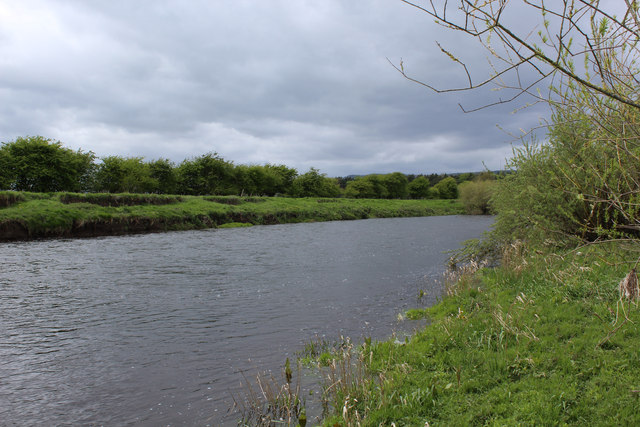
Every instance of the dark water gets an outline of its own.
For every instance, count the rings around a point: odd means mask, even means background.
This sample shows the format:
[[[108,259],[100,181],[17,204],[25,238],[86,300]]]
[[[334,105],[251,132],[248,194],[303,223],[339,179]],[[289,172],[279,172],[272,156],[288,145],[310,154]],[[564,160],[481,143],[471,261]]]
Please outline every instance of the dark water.
[[[259,370],[279,370],[286,356],[291,356],[316,335],[336,340],[341,334],[359,340],[366,335],[381,339],[390,335],[397,326],[397,314],[416,305],[417,290],[433,284],[430,278],[443,270],[444,250],[456,248],[464,240],[479,236],[493,221],[489,217],[450,216],[400,219],[381,219],[197,231],[78,240],[53,240],[0,244],[0,425],[234,425],[233,418],[223,417],[233,402],[229,390],[238,390],[243,371],[252,375]],[[437,297],[438,289],[427,292],[432,301]]]

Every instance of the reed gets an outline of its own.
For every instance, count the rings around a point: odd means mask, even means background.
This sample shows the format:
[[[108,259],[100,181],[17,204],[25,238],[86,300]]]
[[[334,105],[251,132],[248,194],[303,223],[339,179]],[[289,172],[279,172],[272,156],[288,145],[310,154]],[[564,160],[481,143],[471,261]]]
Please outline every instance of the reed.
[[[275,425],[290,426],[304,426],[306,422],[306,413],[303,402],[300,397],[300,365],[298,365],[294,383],[294,375],[287,357],[285,364],[282,379],[278,379],[271,374],[263,373],[257,373],[253,381],[244,376],[243,396],[239,398],[234,397],[234,407],[230,410],[239,412],[241,418],[238,424],[244,426],[270,427]]]

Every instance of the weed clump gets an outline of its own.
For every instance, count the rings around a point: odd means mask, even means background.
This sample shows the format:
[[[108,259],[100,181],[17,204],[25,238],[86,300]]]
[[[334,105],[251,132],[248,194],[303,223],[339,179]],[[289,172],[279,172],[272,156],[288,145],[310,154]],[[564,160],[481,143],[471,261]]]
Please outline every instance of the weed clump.
[[[634,267],[621,281],[619,285],[619,291],[621,299],[632,300],[637,300],[640,292],[636,270]]]
[[[124,193],[120,194],[102,193],[88,193],[84,194],[76,193],[59,193],[58,197],[61,203],[65,204],[80,203],[88,203],[106,207],[134,206],[139,205],[163,205],[179,203],[183,200],[181,196],[170,196],[151,194],[132,194]]]
[[[17,203],[24,201],[25,197],[21,193],[11,192],[0,192],[0,208],[8,207]]]
[[[284,381],[276,379],[273,375],[258,373],[255,378],[255,382],[252,382],[245,377],[244,386],[245,396],[239,400],[234,397],[234,406],[231,410],[238,410],[241,415],[241,419],[238,425],[249,426],[269,427],[274,425],[297,426],[306,426],[306,413],[303,402],[300,398],[300,366],[298,366],[295,384],[293,380],[293,372],[291,368],[289,359],[287,357],[284,368]]]

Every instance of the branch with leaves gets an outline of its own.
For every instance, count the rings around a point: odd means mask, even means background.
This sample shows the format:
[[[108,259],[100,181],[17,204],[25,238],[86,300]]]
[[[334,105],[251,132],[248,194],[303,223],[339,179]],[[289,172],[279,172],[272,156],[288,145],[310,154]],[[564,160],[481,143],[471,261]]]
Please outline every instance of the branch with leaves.
[[[608,10],[597,0],[526,0],[515,3],[508,0],[460,0],[454,4],[447,0],[441,1],[430,0],[424,7],[413,1],[400,0],[435,19],[436,23],[450,30],[461,32],[477,40],[489,52],[492,72],[487,76],[475,82],[468,66],[450,51],[438,44],[441,51],[462,68],[468,81],[462,87],[439,89],[407,73],[403,62],[394,66],[404,77],[439,93],[477,89],[492,83],[501,88],[516,91],[512,96],[475,108],[462,110],[471,111],[512,101],[526,94],[541,102],[566,102],[563,91],[554,88],[577,84],[594,96],[610,99],[640,110],[639,82],[638,78],[640,54],[638,43],[640,29],[637,0],[625,0],[623,4],[613,4],[617,11]],[[508,12],[530,16],[534,13],[540,16],[540,24],[530,29],[509,21]],[[577,71],[576,62],[580,58],[584,63],[584,71]],[[515,84],[505,83],[504,77],[512,73]],[[550,90],[539,91],[544,81],[549,81]]]

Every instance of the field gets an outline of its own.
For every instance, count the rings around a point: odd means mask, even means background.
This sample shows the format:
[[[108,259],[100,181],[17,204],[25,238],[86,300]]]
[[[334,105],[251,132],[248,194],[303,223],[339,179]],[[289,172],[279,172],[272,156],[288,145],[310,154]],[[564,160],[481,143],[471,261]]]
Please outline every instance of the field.
[[[406,217],[463,214],[462,205],[456,200],[406,200],[295,198],[269,197],[173,196],[146,194],[105,194],[53,193],[0,192],[0,241],[52,237],[87,237],[103,235],[209,228],[225,225],[238,226],[320,221],[343,220],[390,217]]]

